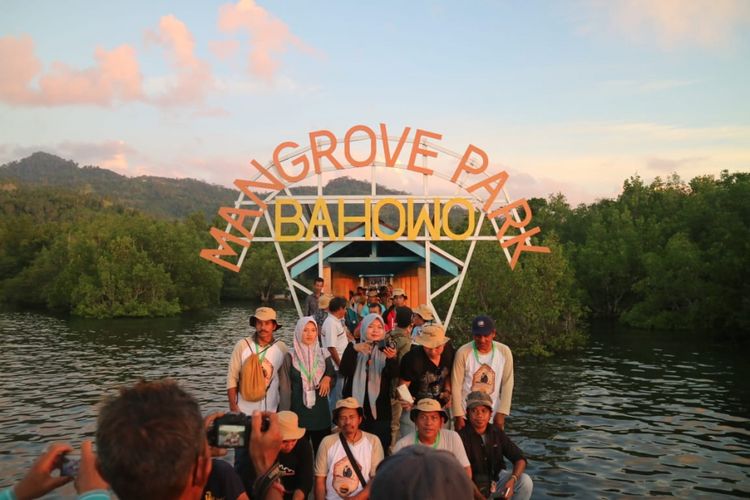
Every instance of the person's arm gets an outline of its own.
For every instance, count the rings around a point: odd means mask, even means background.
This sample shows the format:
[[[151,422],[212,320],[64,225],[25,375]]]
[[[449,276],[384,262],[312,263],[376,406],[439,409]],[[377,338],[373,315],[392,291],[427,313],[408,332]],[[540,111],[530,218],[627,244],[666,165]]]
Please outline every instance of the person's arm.
[[[70,477],[52,477],[51,473],[56,468],[59,461],[64,454],[71,452],[73,448],[67,444],[57,443],[50,446],[47,451],[37,458],[37,459],[21,480],[13,487],[12,491],[18,500],[26,500],[40,497],[65,484],[74,479]]]
[[[294,491],[292,496],[292,500],[304,500],[306,499],[306,495],[300,490],[298,489]]]
[[[304,500],[314,488],[313,455],[312,446],[309,440],[304,439],[299,441],[295,447],[294,452],[298,456],[295,474],[294,494],[295,498],[298,491],[301,493]]]
[[[278,410],[279,411],[291,410],[291,367],[292,363],[291,354],[287,353],[284,357],[284,359],[278,373],[279,381],[279,397],[280,395]]]
[[[330,359],[332,359],[335,364],[335,366],[339,367],[341,363],[341,359],[339,356],[338,352],[335,347],[328,347],[327,349],[330,354]]]
[[[503,345],[502,348],[505,360],[501,382],[500,393],[497,399],[497,405],[496,412],[494,416],[494,422],[499,428],[504,429],[505,417],[510,414],[511,403],[514,384],[514,373],[512,352],[507,346]]]
[[[451,374],[452,398],[452,408],[455,422],[455,431],[461,430],[466,424],[465,415],[461,399],[462,387],[465,371],[466,356],[460,348],[455,357]]]
[[[271,469],[276,462],[283,442],[277,413],[255,411],[252,416],[251,425],[252,432],[251,433],[249,447],[249,453],[253,466],[259,477],[266,475]],[[283,500],[282,488],[270,487],[264,497],[256,500]],[[263,417],[269,418],[269,426],[266,432],[261,432],[261,422]]]
[[[314,496],[315,500],[325,500],[326,494],[326,476],[315,476],[315,487]]]
[[[241,357],[243,348],[241,341],[236,344],[231,356],[227,374],[227,394],[230,412],[239,412],[238,399],[238,385],[242,361]]]
[[[339,367],[339,374],[345,378],[349,378],[353,376],[356,366],[357,356],[357,352],[355,348],[355,344],[351,341],[347,346],[341,359],[341,363]]]
[[[321,397],[327,397],[329,394],[331,389],[335,383],[335,370],[333,366],[333,362],[330,357],[325,359],[325,369],[324,374],[320,380],[318,388],[318,392]]]

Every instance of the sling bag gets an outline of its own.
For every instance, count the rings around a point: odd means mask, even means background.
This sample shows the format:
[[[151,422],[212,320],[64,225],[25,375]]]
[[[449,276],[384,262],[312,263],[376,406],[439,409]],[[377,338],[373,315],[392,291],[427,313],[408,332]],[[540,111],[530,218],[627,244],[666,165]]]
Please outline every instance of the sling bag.
[[[342,445],[347,456],[363,488],[366,488],[367,482],[363,476],[358,463],[355,459],[353,455],[343,434],[340,432],[339,434]]]

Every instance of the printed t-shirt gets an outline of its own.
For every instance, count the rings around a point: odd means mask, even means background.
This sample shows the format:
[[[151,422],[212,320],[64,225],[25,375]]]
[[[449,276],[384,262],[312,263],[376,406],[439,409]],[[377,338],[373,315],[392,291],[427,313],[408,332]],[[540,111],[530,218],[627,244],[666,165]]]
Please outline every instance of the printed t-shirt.
[[[447,345],[440,357],[439,364],[435,365],[428,357],[422,346],[415,346],[402,358],[399,370],[399,377],[410,382],[409,391],[416,401],[425,398],[437,399],[443,407],[450,401],[448,399],[442,400],[438,397],[444,391],[446,382],[450,380],[451,370],[453,363],[453,351]]]
[[[340,440],[339,433],[335,433],[324,438],[319,447],[315,463],[315,476],[326,476],[326,500],[336,500],[359,493],[363,488],[349,460]],[[363,431],[360,440],[355,443],[348,442],[349,447],[360,468],[363,477],[369,482],[369,478],[373,477],[376,469],[383,458],[383,449],[378,437],[372,434]]]
[[[435,442],[431,445],[422,444],[418,441],[416,431],[409,434],[398,440],[393,448],[393,454],[406,447],[417,444],[424,446],[430,446],[436,449],[448,451],[457,458],[462,467],[470,467],[470,463],[468,458],[462,441],[458,433],[454,431],[446,429],[441,429]]]
[[[238,389],[238,404],[240,411],[250,416],[254,410],[269,411],[277,411],[280,399],[279,390],[279,381],[278,372],[283,362],[287,349],[283,342],[277,341],[269,347],[268,346],[260,347],[251,336],[237,342],[231,356],[227,379],[227,389],[238,386],[242,363],[254,353],[258,353],[261,362],[261,366],[266,380],[266,394],[264,399],[254,402],[244,400]]]

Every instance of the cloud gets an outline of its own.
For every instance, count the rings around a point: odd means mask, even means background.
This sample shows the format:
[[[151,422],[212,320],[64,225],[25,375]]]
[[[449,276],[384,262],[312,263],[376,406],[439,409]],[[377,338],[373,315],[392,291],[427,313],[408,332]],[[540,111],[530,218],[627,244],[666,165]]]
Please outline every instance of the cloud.
[[[233,56],[239,49],[240,43],[236,40],[218,40],[214,41],[209,41],[209,48],[216,58],[221,59],[227,59]]]
[[[234,33],[240,31],[244,31],[250,34],[250,51],[248,59],[249,72],[269,82],[274,80],[280,65],[279,56],[286,51],[290,45],[306,53],[315,53],[315,50],[307,46],[296,36],[292,34],[288,26],[282,21],[274,17],[262,7],[256,4],[254,0],[241,0],[236,4],[225,4],[220,7],[218,26],[223,33]]]
[[[95,49],[96,66],[82,70],[72,68],[61,62],[54,62],[48,72],[42,74],[42,64],[35,55],[33,41],[30,36],[14,37],[0,37],[0,58],[3,62],[4,69],[0,74],[0,100],[13,105],[52,106],[82,104],[108,106],[118,102],[134,101],[142,99],[141,76],[134,49],[128,45],[122,45],[110,51],[100,48]],[[37,80],[36,87],[33,80]]]
[[[581,31],[588,34],[595,33],[610,35],[623,36],[636,43],[654,45],[664,50],[671,50],[684,47],[723,48],[731,46],[737,37],[741,35],[750,23],[750,2],[744,0],[586,0],[591,17]]]
[[[192,34],[184,23],[171,14],[161,17],[157,31],[146,31],[146,40],[160,45],[165,49],[166,56],[176,73],[167,79],[165,87],[158,95],[148,97],[151,101],[159,105],[172,106],[204,102],[207,94],[213,86],[213,79],[209,65],[195,56],[194,52],[195,44]]]
[[[662,158],[657,158],[655,157],[646,159],[646,163],[649,169],[659,172],[668,173],[676,172],[681,169],[698,164],[701,165],[705,165],[708,159],[704,157],[694,157],[674,159]]]

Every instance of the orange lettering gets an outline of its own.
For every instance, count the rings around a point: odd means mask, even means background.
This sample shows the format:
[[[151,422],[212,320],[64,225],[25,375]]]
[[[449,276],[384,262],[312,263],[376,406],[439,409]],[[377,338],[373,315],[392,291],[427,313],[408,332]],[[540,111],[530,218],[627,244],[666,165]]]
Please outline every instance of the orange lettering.
[[[538,226],[528,231],[521,233],[510,239],[505,241],[501,241],[501,245],[503,248],[507,248],[515,244],[517,245],[512,256],[510,264],[511,269],[514,269],[520,256],[521,252],[525,251],[541,253],[551,253],[550,249],[547,247],[526,245],[525,241],[532,236],[539,233],[541,230]],[[499,233],[498,234],[498,238],[500,238]]]
[[[220,258],[222,256],[236,256],[237,252],[228,244],[228,241],[235,243],[243,247],[249,247],[251,242],[243,240],[239,237],[213,227],[209,230],[211,235],[217,242],[220,248],[214,249],[202,249],[199,256],[232,271],[236,272],[240,272],[240,267],[225,261]]]
[[[376,137],[374,131],[370,128],[364,125],[355,125],[348,130],[345,136],[345,157],[350,165],[357,167],[364,167],[373,163],[376,155]],[[363,131],[370,137],[370,152],[368,157],[362,161],[355,160],[351,155],[351,144],[350,144],[352,135],[358,131]]]
[[[392,157],[390,153],[389,141],[385,124],[381,123],[380,125],[381,137],[385,162],[386,166],[391,167],[395,166],[396,162],[405,143],[408,135],[410,131],[410,127],[406,127],[400,137]]]
[[[270,189],[274,191],[278,191],[284,188],[284,184],[267,169],[262,166],[255,160],[251,160],[251,164],[268,179],[268,182],[255,181],[240,179],[234,180],[234,185],[242,192],[251,199],[262,209],[267,208],[267,204],[256,195],[249,187],[254,187],[266,189]]]
[[[462,171],[469,172],[473,174],[478,174],[484,171],[488,165],[489,162],[487,154],[482,149],[470,144],[467,148],[465,153],[451,178],[451,182],[455,183],[460,176]],[[470,160],[472,153],[477,153],[482,159],[481,166],[476,168],[471,165]]]
[[[309,169],[309,161],[305,155],[299,156],[291,161],[292,165],[296,166],[301,163],[303,164],[303,168],[298,175],[294,176],[287,173],[283,167],[279,158],[281,151],[286,148],[291,148],[293,149],[299,147],[298,143],[287,141],[280,144],[276,147],[273,153],[273,162],[281,177],[290,182],[296,182],[302,180],[307,176]]]
[[[336,137],[329,130],[319,130],[309,134],[312,156],[314,167],[316,173],[321,173],[320,159],[326,157],[333,164],[335,168],[340,169],[345,168],[333,156],[333,152],[335,149],[337,144]],[[317,142],[317,138],[322,136],[328,138],[330,143],[326,149],[319,149],[319,145]]]
[[[420,154],[427,157],[437,157],[437,152],[421,148],[421,142],[423,137],[434,139],[438,141],[442,139],[442,135],[420,129],[417,129],[412,146],[409,162],[407,165],[407,170],[413,171],[424,174],[429,175],[433,174],[433,170],[418,166],[416,163],[417,155]]]
[[[488,211],[501,191],[505,183],[509,176],[504,170],[499,173],[494,175],[467,188],[467,192],[472,192],[481,187],[483,187],[490,193],[490,197],[485,202],[483,206],[484,212]],[[497,180],[497,184],[493,187],[490,185]]]

